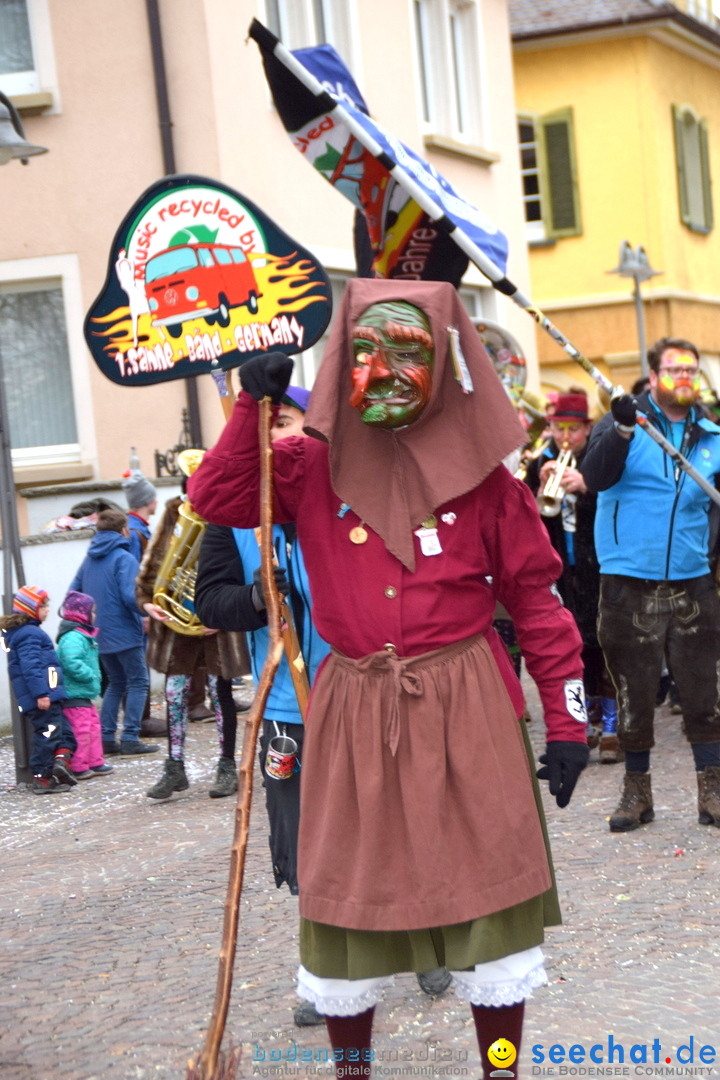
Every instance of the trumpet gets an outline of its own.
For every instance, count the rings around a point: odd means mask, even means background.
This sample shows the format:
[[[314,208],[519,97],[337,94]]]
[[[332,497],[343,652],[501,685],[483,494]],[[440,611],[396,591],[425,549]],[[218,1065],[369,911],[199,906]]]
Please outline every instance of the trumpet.
[[[543,489],[542,493],[538,495],[537,501],[540,514],[547,517],[557,516],[561,511],[565,490],[561,483],[566,468],[576,468],[577,462],[576,457],[565,442],[560,453],[555,461],[553,469]]]
[[[527,476],[528,469],[530,462],[541,456],[550,443],[550,438],[540,435],[531,445],[522,452],[520,464],[514,473],[515,478],[524,481]]]

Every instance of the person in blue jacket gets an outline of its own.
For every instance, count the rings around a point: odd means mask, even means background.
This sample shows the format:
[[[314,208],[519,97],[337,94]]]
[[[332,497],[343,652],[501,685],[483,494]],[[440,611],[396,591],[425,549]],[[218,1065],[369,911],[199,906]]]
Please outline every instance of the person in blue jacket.
[[[159,751],[158,745],[143,743],[139,738],[141,721],[149,686],[142,618],[135,599],[135,580],[138,570],[137,560],[130,552],[130,542],[126,516],[122,511],[110,509],[99,512],[96,533],[91,542],[88,551],[68,589],[92,595],[96,602],[97,639],[100,658],[108,680],[101,711],[103,754],[133,755]],[[116,738],[119,708],[125,698],[123,732],[119,744]]]
[[[35,794],[48,794],[69,790],[78,782],[71,768],[71,760],[77,745],[72,729],[63,713],[62,702],[67,698],[59,660],[51,639],[40,625],[48,617],[49,595],[37,586],[21,586],[14,596],[11,614],[1,617],[0,626],[2,633],[2,646],[7,656],[9,676],[19,708],[29,721],[33,731],[30,765],[34,775],[29,789]]]
[[[195,595],[196,611],[204,624],[216,630],[247,630],[252,672],[257,684],[267,654],[269,633],[259,568],[260,552],[254,531],[207,525],[199,559]],[[292,894],[297,894],[297,840],[300,776],[304,730],[287,659],[283,656],[266,703],[261,741],[261,765],[265,782],[273,870],[277,887],[286,882]],[[278,565],[276,580],[280,591],[287,596],[311,685],[320,663],[330,649],[312,624],[309,584],[294,525],[274,525],[273,542]],[[288,387],[287,400],[281,407],[271,432],[272,440],[291,436],[303,437],[302,424],[310,392],[299,387]],[[265,775],[265,760],[270,739],[278,733],[286,733],[298,746],[297,771],[287,779],[276,779]]]
[[[636,399],[627,393],[612,397],[610,413],[597,422],[581,467],[588,489],[598,492],[594,539],[601,573],[598,637],[619,699],[618,737],[626,756],[623,797],[609,822],[611,831],[630,831],[654,819],[650,769],[655,699],[666,653],[677,687],[697,773],[699,823],[720,826],[720,705],[717,674],[720,663],[720,604],[710,569],[709,556],[717,508],[700,486],[647,435],[635,427],[639,409],[709,482],[716,484],[720,470],[720,427],[704,417],[696,402],[700,391],[699,350],[688,340],[665,337],[648,351],[649,389]]]

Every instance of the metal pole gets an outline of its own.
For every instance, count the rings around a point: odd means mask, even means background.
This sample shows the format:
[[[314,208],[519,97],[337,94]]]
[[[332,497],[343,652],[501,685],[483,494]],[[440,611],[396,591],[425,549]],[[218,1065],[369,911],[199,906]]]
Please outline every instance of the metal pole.
[[[644,312],[640,288],[640,282],[638,276],[634,275],[634,288],[633,295],[635,303],[638,334],[641,366],[641,374],[645,379],[648,375],[648,365],[646,351]]]
[[[14,591],[13,572],[14,565],[16,586],[25,585],[25,577],[22,562],[12,462],[12,455],[2,359],[0,350],[0,519],[2,526],[3,564],[3,612],[7,614],[11,611]],[[12,724],[16,779],[17,783],[29,782],[32,775],[29,767],[31,744],[31,735],[28,724],[19,709],[10,683],[9,686],[10,710]]]

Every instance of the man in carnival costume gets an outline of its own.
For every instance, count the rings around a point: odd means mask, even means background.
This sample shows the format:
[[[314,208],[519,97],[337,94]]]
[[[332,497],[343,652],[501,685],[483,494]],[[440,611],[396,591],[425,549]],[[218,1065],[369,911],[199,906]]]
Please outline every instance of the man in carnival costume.
[[[560,920],[537,786],[521,716],[523,695],[507,654],[491,627],[497,595],[516,623],[520,644],[543,701],[548,740],[540,773],[561,807],[567,804],[587,757],[579,634],[551,587],[561,571],[528,490],[499,463],[526,437],[453,287],[446,283],[355,280],[347,287],[313,392],[304,427],[314,438],[282,440],[273,447],[276,521],[296,521],[314,598],[315,626],[333,648],[315,680],[307,722],[299,845],[301,940],[300,994],[324,1014],[340,1077],[369,1076],[374,1008],[393,973],[448,966],[457,994],[471,1004],[485,1071],[489,1075],[488,1050],[499,1037],[519,1048],[525,998],[543,982],[542,928]],[[280,402],[293,366],[282,354],[269,354],[241,367],[242,394],[220,440],[189,483],[194,507],[212,522],[251,528],[259,519],[259,465],[256,400],[266,395]]]

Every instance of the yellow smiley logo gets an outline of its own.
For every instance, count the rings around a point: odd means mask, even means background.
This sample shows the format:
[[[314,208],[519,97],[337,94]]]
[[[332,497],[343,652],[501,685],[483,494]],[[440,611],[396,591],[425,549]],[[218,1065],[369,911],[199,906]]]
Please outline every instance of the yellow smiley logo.
[[[488,1060],[495,1066],[502,1068],[513,1064],[517,1056],[516,1050],[513,1044],[505,1038],[499,1038],[488,1048]]]

